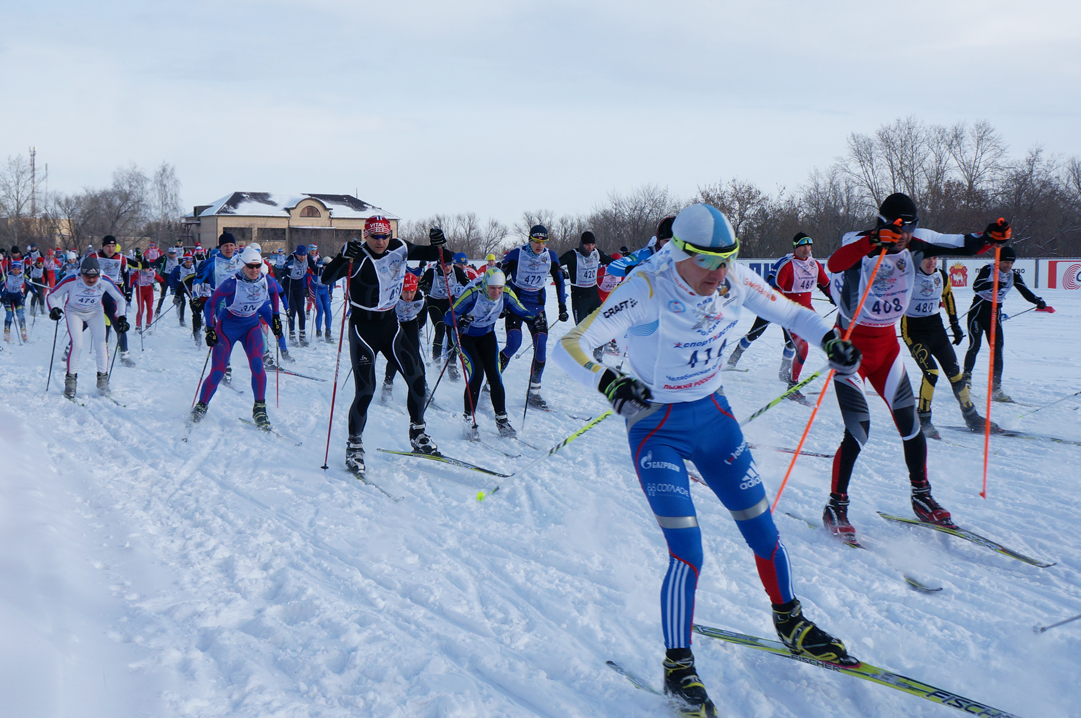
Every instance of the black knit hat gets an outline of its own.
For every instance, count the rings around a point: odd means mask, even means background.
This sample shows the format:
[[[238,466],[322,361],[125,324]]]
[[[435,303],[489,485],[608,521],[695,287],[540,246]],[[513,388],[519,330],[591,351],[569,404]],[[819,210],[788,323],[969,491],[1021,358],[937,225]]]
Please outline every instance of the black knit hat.
[[[672,226],[675,219],[674,215],[664,218],[659,224],[657,229],[656,236],[658,240],[664,240],[671,239],[673,236]]]
[[[218,246],[219,248],[226,244],[236,244],[236,240],[233,234],[229,232],[223,232],[218,239]]]
[[[810,236],[805,233],[801,231],[797,233],[794,237],[792,241],[793,247],[798,246],[802,244],[813,244],[813,240]],[[801,241],[806,240],[808,241]]]
[[[103,247],[108,244],[117,244],[117,241],[114,235],[107,235],[102,238],[101,246]]]
[[[580,243],[581,245],[590,244],[596,244],[595,236],[593,232],[586,230],[588,231],[583,232],[581,236]]]
[[[1015,261],[1017,257],[1015,249],[1009,246],[1003,246],[999,251],[999,261]]]
[[[92,276],[98,276],[100,273],[100,266],[97,257],[92,254],[85,257],[82,262],[80,268],[80,274]]]
[[[904,224],[913,224],[919,221],[915,202],[908,196],[902,193],[895,193],[888,196],[879,207],[878,218],[878,226],[885,226],[900,218]]]

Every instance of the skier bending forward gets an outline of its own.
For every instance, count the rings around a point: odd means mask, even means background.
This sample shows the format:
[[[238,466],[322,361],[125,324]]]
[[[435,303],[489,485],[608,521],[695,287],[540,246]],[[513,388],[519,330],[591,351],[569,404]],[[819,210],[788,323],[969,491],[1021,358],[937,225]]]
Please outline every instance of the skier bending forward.
[[[555,362],[581,383],[598,388],[626,420],[632,460],[643,490],[667,542],[670,556],[661,592],[662,626],[667,653],[663,662],[666,692],[686,702],[689,716],[717,715],[696,672],[690,647],[695,591],[703,559],[701,538],[684,460],[694,461],[709,486],[732,515],[754,554],[758,572],[773,606],[773,623],[784,644],[794,653],[844,665],[858,664],[841,642],[804,617],[793,589],[787,553],[772,519],[769,502],[751,454],[722,389],[722,347],[730,330],[737,324],[743,307],[822,346],[836,371],[849,374],[858,370],[859,353],[813,312],[783,298],[755,274],[734,264],[739,244],[729,221],[713,206],[698,204],[683,210],[674,221],[670,252],[658,253],[611,293],[602,306],[561,340],[554,356]],[[592,362],[592,349],[626,333],[629,337],[630,376]]]

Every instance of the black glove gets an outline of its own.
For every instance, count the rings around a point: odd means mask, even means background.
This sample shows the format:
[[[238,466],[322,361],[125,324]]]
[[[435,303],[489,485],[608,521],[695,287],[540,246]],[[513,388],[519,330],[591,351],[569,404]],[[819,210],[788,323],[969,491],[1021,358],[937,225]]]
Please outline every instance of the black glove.
[[[845,376],[853,374],[858,370],[861,360],[861,353],[851,342],[843,340],[839,329],[834,328],[822,338],[821,346],[828,358],[830,367],[838,374]]]
[[[606,396],[616,413],[627,418],[632,417],[641,411],[650,407],[651,391],[646,385],[634,378],[617,372],[609,368],[604,370],[598,385],[598,390]]]
[[[467,315],[458,315],[457,318],[457,324],[459,331],[463,331],[467,330],[474,320],[473,316]]]
[[[129,287],[124,290],[124,296],[127,302],[130,303],[132,299],[132,289]]]
[[[958,345],[961,343],[965,336],[961,328],[957,323],[951,324],[951,328],[953,335],[953,345]]]
[[[355,239],[351,239],[343,248],[343,257],[348,260],[353,260],[359,257],[362,252],[362,243]]]
[[[1047,306],[1046,302],[1042,298],[1038,298],[1036,305],[1036,309],[1041,310],[1045,309]]]
[[[546,316],[542,313],[539,313],[532,318],[532,325],[535,333],[546,333],[548,329],[548,325],[546,320]]]
[[[218,340],[216,333],[213,328],[207,327],[205,335],[205,340],[208,347],[213,347],[217,344]]]
[[[430,245],[440,247],[446,245],[446,238],[440,227],[432,227],[429,232]]]
[[[559,305],[558,321],[566,321],[569,319],[569,315],[567,311],[566,305]]]
[[[276,314],[272,316],[271,325],[271,330],[275,337],[280,338],[283,336],[283,329],[281,320],[280,315]]]
[[[1009,223],[1000,217],[996,222],[990,224],[986,227],[983,238],[987,243],[1002,245],[1009,241],[1012,236],[1012,229]]]
[[[63,313],[60,308],[56,307],[51,309],[49,313],[49,318],[54,321],[59,321]]]
[[[116,331],[119,333],[125,333],[130,330],[130,325],[128,321],[125,316],[121,316],[117,319],[116,326]]]

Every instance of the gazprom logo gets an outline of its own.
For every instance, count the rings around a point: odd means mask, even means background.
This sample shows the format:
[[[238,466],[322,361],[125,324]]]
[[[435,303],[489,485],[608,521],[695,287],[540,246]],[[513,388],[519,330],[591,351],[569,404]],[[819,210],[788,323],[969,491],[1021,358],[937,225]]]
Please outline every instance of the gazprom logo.
[[[678,472],[680,471],[680,467],[674,463],[663,461],[654,462],[652,459],[652,451],[650,451],[640,459],[640,466],[643,470],[656,469],[668,470]]]

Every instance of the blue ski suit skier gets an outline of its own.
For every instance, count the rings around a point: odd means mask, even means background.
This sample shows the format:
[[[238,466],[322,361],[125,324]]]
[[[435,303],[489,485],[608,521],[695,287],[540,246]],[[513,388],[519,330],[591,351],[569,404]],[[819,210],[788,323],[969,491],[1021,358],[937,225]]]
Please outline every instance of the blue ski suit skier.
[[[288,308],[288,314],[289,336],[290,342],[296,341],[295,325],[299,314],[299,344],[303,347],[308,346],[306,335],[306,321],[305,304],[311,284],[312,273],[317,271],[313,262],[309,259],[307,246],[302,244],[297,246],[293,253],[286,261],[281,273],[281,283],[285,290]]]
[[[506,416],[505,391],[497,358],[498,347],[494,330],[497,319],[504,313],[515,315],[519,321],[528,321],[535,335],[546,333],[543,309],[539,312],[531,312],[506,285],[506,275],[497,268],[488,268],[482,275],[468,285],[453,305],[453,314],[457,321],[457,332],[465,364],[467,384],[464,397],[464,436],[471,440],[479,440],[479,433],[473,419],[483,380],[487,376],[498,431],[504,437],[515,437],[516,433]],[[453,326],[452,313],[448,310],[443,319],[447,326]]]
[[[316,316],[315,318],[316,336],[325,338],[328,343],[333,343],[331,327],[331,321],[333,312],[332,303],[333,282],[328,284],[323,282],[323,274],[327,265],[332,261],[332,257],[326,256],[315,264],[318,281],[314,282]],[[321,329],[325,323],[325,335]]]
[[[669,250],[652,257],[612,292],[600,308],[561,339],[554,353],[555,362],[577,380],[602,392],[627,422],[631,458],[641,486],[669,546],[668,569],[661,588],[662,627],[667,654],[664,661],[665,689],[699,711],[693,715],[717,715],[696,673],[690,648],[695,592],[703,560],[701,537],[684,460],[695,462],[707,484],[732,515],[754,555],[759,576],[772,604],[775,629],[793,654],[854,666],[842,643],[805,618],[794,592],[788,555],[773,520],[767,495],[747,444],[722,389],[722,347],[745,308],[821,345],[837,372],[852,373],[859,367],[859,353],[814,312],[785,299],[753,272],[733,263],[740,245],[727,218],[713,206],[698,204],[683,210],[674,220]],[[629,376],[593,362],[591,349],[627,332],[629,336]]]
[[[555,252],[546,248],[549,237],[548,230],[542,225],[536,225],[531,228],[527,244],[507,252],[502,263],[502,269],[507,279],[507,285],[531,313],[543,317],[543,321],[534,322],[530,327],[534,350],[527,401],[529,405],[547,411],[547,404],[540,395],[541,381],[546,360],[547,331],[548,325],[545,312],[546,286],[550,277],[555,280],[558,300],[558,321],[567,321],[569,317],[566,305],[566,294],[564,278]],[[522,337],[522,319],[510,312],[505,319],[506,344],[499,355],[500,371],[504,370],[521,345]]]
[[[252,388],[254,395],[253,419],[261,429],[270,430],[271,426],[266,413],[265,395],[267,379],[263,360],[264,344],[260,321],[266,321],[278,338],[283,334],[279,310],[279,296],[276,286],[262,273],[263,261],[258,250],[248,246],[241,255],[241,270],[220,283],[203,309],[206,322],[206,344],[212,348],[212,369],[200,389],[199,400],[192,409],[191,420],[194,424],[202,419],[219,384],[225,376],[227,361],[236,342],[242,342],[252,373]]]
[[[5,309],[4,340],[10,341],[10,329],[13,318],[17,321],[16,331],[20,332],[23,341],[27,341],[26,323],[24,313],[24,299],[27,292],[27,283],[23,271],[23,263],[20,259],[11,262],[8,273],[3,276],[2,292],[0,298]]]

